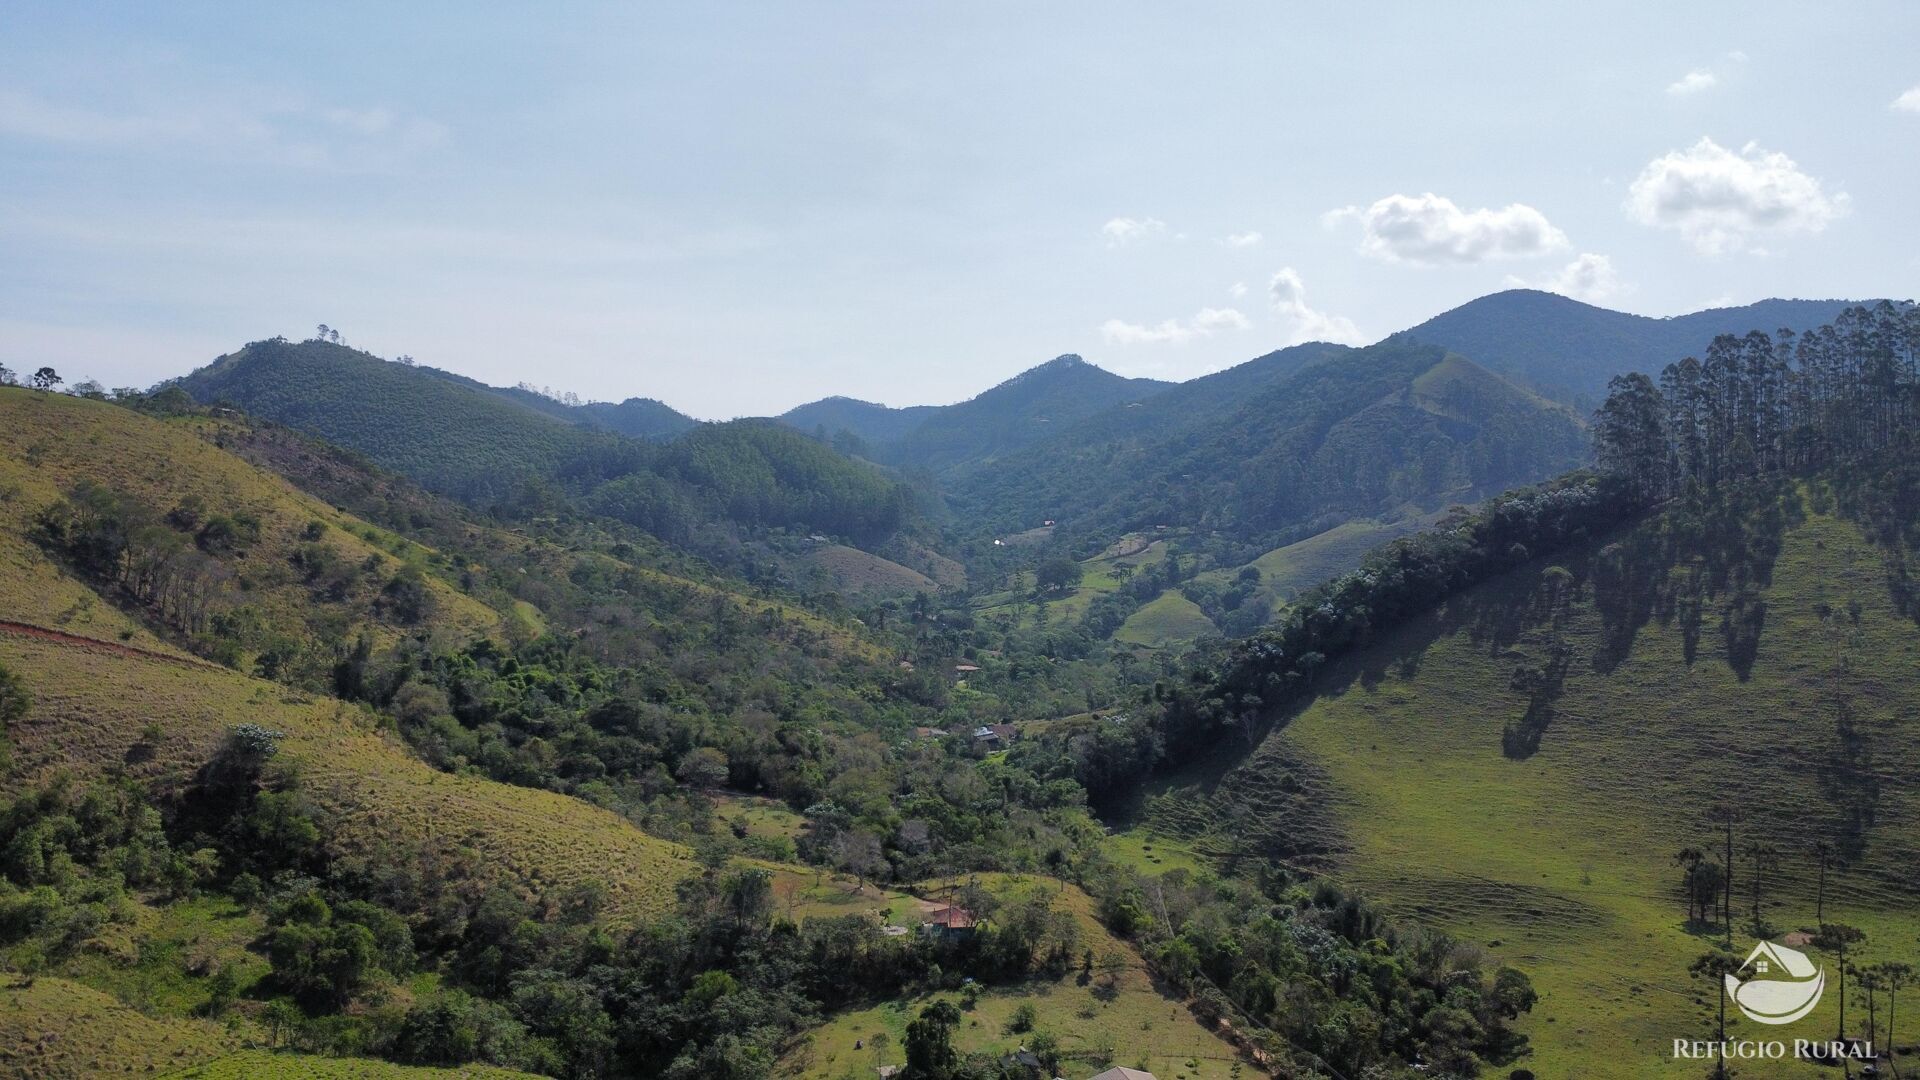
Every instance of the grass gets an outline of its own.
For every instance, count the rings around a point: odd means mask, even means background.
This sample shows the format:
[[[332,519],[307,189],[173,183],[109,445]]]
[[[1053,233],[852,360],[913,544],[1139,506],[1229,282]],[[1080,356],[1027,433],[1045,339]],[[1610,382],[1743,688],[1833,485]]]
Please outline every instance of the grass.
[[[1815,867],[1807,845],[1843,832],[1840,804],[1863,800],[1872,812],[1864,849],[1828,897],[1827,919],[1862,926],[1871,939],[1850,961],[1914,960],[1920,952],[1920,900],[1911,870],[1920,860],[1920,815],[1908,765],[1920,757],[1920,681],[1920,632],[1890,604],[1881,557],[1849,523],[1815,515],[1784,533],[1764,596],[1766,616],[1756,655],[1744,678],[1717,625],[1719,599],[1709,599],[1694,661],[1688,664],[1685,613],[1647,620],[1621,650],[1618,622],[1602,611],[1588,553],[1563,559],[1582,587],[1563,634],[1574,658],[1536,752],[1511,751],[1502,732],[1529,707],[1510,681],[1518,665],[1543,663],[1549,630],[1525,612],[1542,566],[1478,589],[1330,674],[1329,691],[1216,786],[1154,801],[1164,826],[1205,818],[1211,829],[1195,845],[1291,851],[1329,865],[1335,876],[1401,914],[1445,929],[1530,972],[1542,999],[1524,1023],[1535,1052],[1524,1064],[1540,1076],[1691,1077],[1698,1066],[1670,1061],[1671,1039],[1708,1037],[1712,987],[1689,979],[1686,966],[1708,943],[1685,924],[1672,854],[1713,839],[1706,812],[1716,798],[1739,798],[1750,813],[1735,840],[1771,842],[1783,853],[1781,868],[1769,876],[1764,916],[1777,934],[1814,924]],[[1738,1022],[1729,1038],[1833,1036],[1838,994],[1830,989],[1813,1017],[1779,1030]],[[1920,1005],[1903,995],[1897,1027],[1907,1041],[1920,1034]],[[1770,1062],[1766,1076],[1824,1076],[1815,1066]],[[1748,905],[1749,864],[1736,860],[1737,909]],[[1851,699],[1852,721],[1836,722],[1835,696]],[[1742,953],[1754,943],[1743,924],[1734,937]]]
[[[1207,859],[1182,839],[1150,829],[1118,831],[1106,838],[1101,850],[1116,863],[1130,867],[1144,874],[1157,875],[1176,869],[1183,869],[1196,874],[1208,869]]]
[[[976,610],[983,616],[1014,614],[1017,606],[1024,605],[1025,622],[1036,625],[1043,616],[1048,626],[1063,627],[1079,621],[1098,597],[1118,590],[1131,572],[1163,561],[1167,554],[1167,540],[1150,540],[1138,534],[1133,534],[1115,543],[1099,555],[1081,562],[1082,578],[1072,591],[1047,599],[1043,605],[1031,600],[1034,584],[1033,573],[1025,572],[1015,575],[1008,590],[980,595],[975,601]]]
[[[675,882],[692,867],[686,851],[649,836],[616,815],[560,794],[435,771],[372,723],[368,715],[335,700],[303,697],[284,687],[217,669],[109,654],[53,642],[0,634],[0,662],[24,678],[34,697],[33,709],[9,733],[16,762],[8,787],[41,780],[57,770],[95,773],[124,768],[138,775],[187,775],[211,757],[230,726],[248,721],[286,732],[281,755],[301,770],[306,787],[331,822],[330,842],[341,855],[384,849],[396,857],[440,856],[471,861],[477,871],[536,891],[598,878],[610,888],[610,909],[617,918],[637,918],[671,906]],[[159,724],[160,738],[150,743],[143,733],[149,723]]]
[[[1101,1068],[1084,1063],[1095,1055],[1109,1055],[1111,1064],[1146,1067],[1163,1080],[1222,1080],[1234,1074],[1235,1048],[1200,1025],[1182,1003],[1158,992],[1146,971],[1144,963],[1130,945],[1114,937],[1095,919],[1092,899],[1077,888],[1038,878],[991,874],[979,876],[982,883],[1004,898],[1039,889],[1049,894],[1056,909],[1072,915],[1084,946],[1097,956],[1117,951],[1130,961],[1108,993],[1099,974],[1086,979],[1077,969],[1057,979],[1036,978],[1017,984],[983,989],[973,1010],[965,1010],[955,1044],[963,1051],[1009,1052],[1022,1045],[1027,1036],[1007,1033],[1008,1022],[1021,1004],[1032,1004],[1038,1017],[1034,1030],[1054,1033],[1066,1053],[1086,1056],[1062,1066],[1068,1075],[1089,1075]],[[830,1018],[782,1061],[777,1075],[812,1080],[870,1079],[877,1064],[902,1064],[906,1024],[933,1000],[962,1001],[958,992],[941,992],[844,1011]],[[876,1048],[875,1034],[886,1034]]]
[[[1154,649],[1183,647],[1205,635],[1219,632],[1201,608],[1176,590],[1168,590],[1132,614],[1113,635],[1115,640],[1128,644]]]
[[[161,1074],[171,1080],[250,1080],[261,1077],[291,1080],[476,1080],[515,1080],[536,1075],[492,1066],[426,1067],[399,1065],[372,1059],[342,1059],[256,1049],[225,1056],[207,1063]]]
[[[831,544],[818,546],[797,560],[801,566],[818,577],[823,584],[836,591],[849,595],[894,594],[905,592],[938,590],[938,584],[925,574],[890,560],[844,545]]]
[[[1300,541],[1269,551],[1246,565],[1260,571],[1261,579],[1255,596],[1271,603],[1277,613],[1302,592],[1357,567],[1365,554],[1377,546],[1430,525],[1438,515],[1424,515],[1387,523],[1366,519],[1351,520]],[[1244,567],[1204,572],[1199,578],[1229,586]]]
[[[200,437],[195,420],[163,421],[111,404],[60,395],[40,395],[20,388],[0,388],[0,523],[7,550],[0,557],[7,582],[45,594],[48,566],[23,554],[34,516],[84,479],[132,494],[162,514],[192,497],[202,500],[209,513],[251,512],[261,520],[261,538],[242,555],[228,558],[244,602],[273,626],[303,629],[318,610],[337,612],[354,631],[364,629],[383,642],[397,638],[401,631],[380,621],[371,610],[386,579],[405,560],[432,566],[438,554],[306,495],[281,478],[253,466]],[[319,539],[349,565],[380,559],[387,573],[370,575],[349,596],[338,602],[318,600],[290,562],[310,524],[327,526]],[[426,579],[434,600],[427,627],[464,638],[498,631],[501,615],[431,574]],[[67,612],[71,608],[48,605],[45,595],[33,598],[43,611]],[[98,629],[122,630],[107,619]]]
[[[221,1025],[206,1021],[148,1016],[103,992],[63,978],[41,976],[30,981],[9,978],[0,982],[0,1074],[53,1080],[167,1070],[209,1061],[240,1048],[240,1040]]]
[[[192,1016],[204,1009],[210,999],[205,978],[222,969],[233,970],[242,997],[269,970],[270,964],[247,947],[265,932],[264,919],[224,897],[212,896],[176,902],[163,907],[139,906],[139,918],[132,927],[111,927],[113,949],[101,949],[97,941],[62,964],[59,974],[109,994],[149,1015]]]

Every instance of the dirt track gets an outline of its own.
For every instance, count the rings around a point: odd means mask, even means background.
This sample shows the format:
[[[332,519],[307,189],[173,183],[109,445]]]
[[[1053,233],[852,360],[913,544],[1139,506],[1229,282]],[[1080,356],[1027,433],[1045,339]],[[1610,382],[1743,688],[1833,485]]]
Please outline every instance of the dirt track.
[[[58,644],[133,658],[154,660],[192,667],[219,669],[216,665],[196,659],[150,650],[115,642],[104,641],[10,620],[0,620],[0,633],[51,641]]]

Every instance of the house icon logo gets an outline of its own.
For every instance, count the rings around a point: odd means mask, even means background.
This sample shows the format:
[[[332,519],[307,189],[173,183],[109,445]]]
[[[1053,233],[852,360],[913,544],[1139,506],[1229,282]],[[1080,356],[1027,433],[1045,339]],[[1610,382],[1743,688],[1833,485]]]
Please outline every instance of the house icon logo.
[[[1824,991],[1825,979],[1824,967],[1819,969],[1802,953],[1786,946],[1763,941],[1756,946],[1738,971],[1725,976],[1725,987],[1728,995],[1749,1019],[1761,1024],[1783,1025],[1802,1019],[1816,1007]]]

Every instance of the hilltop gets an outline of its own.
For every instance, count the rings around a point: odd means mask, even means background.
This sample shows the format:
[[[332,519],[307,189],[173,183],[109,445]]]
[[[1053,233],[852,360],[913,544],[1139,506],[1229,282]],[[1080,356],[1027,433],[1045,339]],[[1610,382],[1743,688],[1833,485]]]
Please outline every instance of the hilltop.
[[[1089,363],[1077,355],[1067,354],[1030,369],[964,402],[945,406],[924,406],[896,409],[845,398],[830,398],[800,406],[779,419],[804,431],[824,426],[830,435],[844,429],[862,441],[877,460],[939,472],[991,459],[1042,440],[1084,418],[1114,406],[1142,402],[1171,385],[1157,380],[1124,378]]]
[[[1714,308],[1668,318],[1654,318],[1601,308],[1554,293],[1515,288],[1481,297],[1409,328],[1397,336],[1444,346],[1555,398],[1586,406],[1599,402],[1611,377],[1628,372],[1653,372],[1687,355],[1700,356],[1715,336],[1759,330],[1770,334],[1783,328],[1803,332],[1833,321],[1844,309],[1860,301],[1770,299],[1743,306]]]

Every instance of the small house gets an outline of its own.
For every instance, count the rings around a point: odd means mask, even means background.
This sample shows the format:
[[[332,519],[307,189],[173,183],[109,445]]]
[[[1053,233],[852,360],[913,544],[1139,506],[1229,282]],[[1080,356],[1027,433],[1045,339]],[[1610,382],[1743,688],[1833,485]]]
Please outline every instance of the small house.
[[[1092,1076],[1089,1080],[1158,1080],[1153,1073],[1124,1067],[1115,1067]]]
[[[947,905],[933,910],[922,927],[922,932],[927,935],[945,939],[971,936],[976,930],[977,920],[970,910],[952,905]]]

